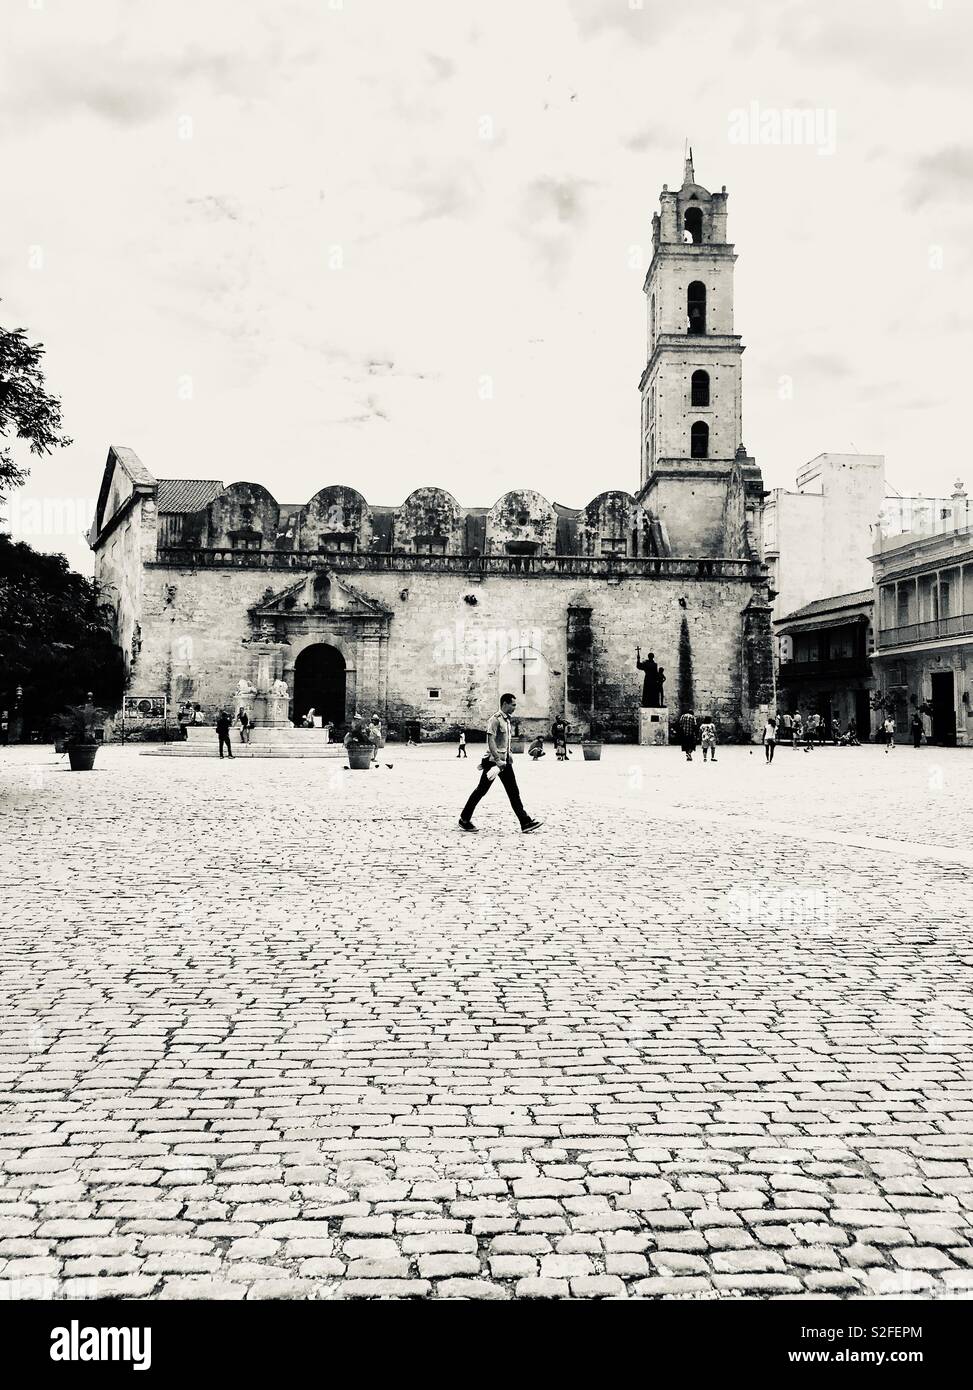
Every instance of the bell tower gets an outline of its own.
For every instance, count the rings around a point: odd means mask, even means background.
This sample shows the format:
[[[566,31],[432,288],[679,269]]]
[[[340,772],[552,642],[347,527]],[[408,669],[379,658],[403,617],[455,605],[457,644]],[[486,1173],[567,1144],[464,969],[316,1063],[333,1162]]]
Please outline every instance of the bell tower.
[[[664,184],[652,226],[653,256],[643,286],[648,308],[647,363],[641,378],[641,499],[665,517],[675,554],[724,554],[718,534],[726,482],[735,464],[753,465],[741,443],[742,427],[741,373],[743,344],[734,330],[733,271],[736,254],[727,239],[726,189],[713,194],[696,182],[691,148],[687,151],[682,186],[674,193]],[[688,510],[685,517],[674,514],[676,508]]]

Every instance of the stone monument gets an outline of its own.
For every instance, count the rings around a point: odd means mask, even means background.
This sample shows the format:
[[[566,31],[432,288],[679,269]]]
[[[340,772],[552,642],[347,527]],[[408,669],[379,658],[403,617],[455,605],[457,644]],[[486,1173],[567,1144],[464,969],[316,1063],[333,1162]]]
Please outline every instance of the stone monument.
[[[638,712],[639,744],[643,746],[663,746],[668,744],[668,712],[665,705],[664,687],[666,678],[664,668],[657,665],[654,654],[651,650],[646,659],[642,660],[639,646],[636,650],[636,667],[644,676],[641,702]]]

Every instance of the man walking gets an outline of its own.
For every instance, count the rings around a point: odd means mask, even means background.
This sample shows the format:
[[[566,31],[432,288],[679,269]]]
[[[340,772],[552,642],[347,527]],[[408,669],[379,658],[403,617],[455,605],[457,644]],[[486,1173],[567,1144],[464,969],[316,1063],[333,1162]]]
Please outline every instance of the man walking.
[[[222,761],[224,755],[224,746],[229,759],[233,758],[230,742],[230,719],[225,709],[220,708],[217,716],[215,726],[219,742],[219,756]]]
[[[459,734],[457,758],[467,758],[467,746],[466,733],[465,729],[461,729]]]
[[[514,695],[506,693],[501,696],[499,711],[491,717],[487,725],[488,753],[480,763],[481,773],[479,782],[460,813],[459,822],[461,829],[469,833],[477,833],[477,828],[472,823],[472,815],[481,799],[487,794],[494,779],[501,781],[524,833],[531,833],[539,828],[543,822],[530,817],[523,807],[510,754],[512,732],[510,720],[517,703]]]
[[[910,727],[912,735],[914,748],[918,748],[921,746],[924,729],[921,715],[917,711],[913,715],[910,722]]]

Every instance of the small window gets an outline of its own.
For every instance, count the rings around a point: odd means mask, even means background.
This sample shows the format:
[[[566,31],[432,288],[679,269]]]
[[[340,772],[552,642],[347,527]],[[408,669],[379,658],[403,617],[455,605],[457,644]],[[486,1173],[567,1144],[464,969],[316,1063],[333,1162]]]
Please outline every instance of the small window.
[[[691,426],[691,458],[702,459],[708,458],[709,434],[709,427],[707,423],[698,420]]]
[[[704,370],[697,370],[692,374],[691,383],[691,404],[693,408],[704,408],[710,406],[710,380],[708,372]]]
[[[431,700],[439,700],[441,697],[441,692],[440,688],[428,688],[428,698]]]

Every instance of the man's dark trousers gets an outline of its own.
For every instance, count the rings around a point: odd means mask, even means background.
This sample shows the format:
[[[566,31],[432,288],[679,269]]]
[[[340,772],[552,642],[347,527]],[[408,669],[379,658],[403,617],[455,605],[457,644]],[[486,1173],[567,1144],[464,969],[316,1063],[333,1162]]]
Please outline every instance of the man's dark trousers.
[[[497,779],[503,784],[513,809],[519,820],[522,827],[530,822],[530,818],[523,807],[512,763],[509,758],[505,765],[501,767]],[[477,805],[490,789],[492,783],[487,774],[488,769],[482,771],[479,783],[463,808],[460,819],[466,822],[470,821]]]
[[[229,757],[233,757],[231,749],[229,731],[224,732],[218,730],[219,748],[219,754],[221,759],[223,755],[224,746]]]

